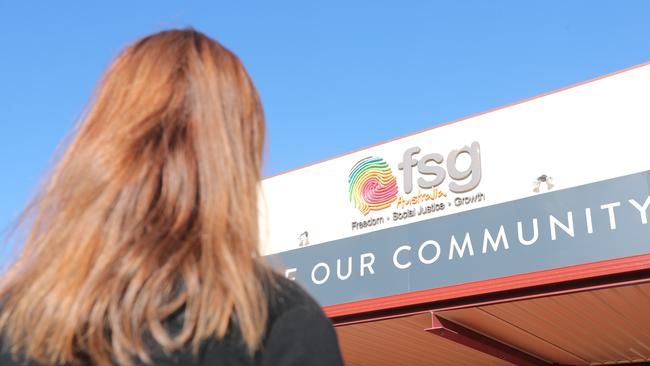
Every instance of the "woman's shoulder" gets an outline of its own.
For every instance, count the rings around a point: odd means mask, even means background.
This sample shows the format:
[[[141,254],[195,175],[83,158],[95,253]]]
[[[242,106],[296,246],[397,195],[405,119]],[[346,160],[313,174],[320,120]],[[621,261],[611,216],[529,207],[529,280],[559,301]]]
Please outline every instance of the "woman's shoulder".
[[[316,301],[305,291],[301,285],[278,274],[273,273],[265,283],[268,305],[268,314],[267,329],[260,349],[254,359],[249,358],[239,332],[228,334],[224,339],[208,341],[204,346],[200,360],[196,360],[188,348],[170,355],[162,352],[153,352],[156,365],[205,365],[226,360],[231,364],[242,365],[283,366],[303,365],[318,366],[343,366],[340,354],[337,338],[332,324]],[[25,365],[24,360],[14,360],[0,337],[0,365]],[[29,366],[36,365],[28,362]]]
[[[278,275],[274,275],[268,292],[269,300],[269,319],[266,335],[262,350],[262,365],[289,365],[334,366],[343,364],[341,358],[337,338],[332,324],[316,301],[297,283]]]
[[[272,273],[266,286],[266,290],[268,298],[269,308],[269,320],[282,316],[284,313],[292,311],[298,308],[305,308],[322,314],[321,306],[313,299],[301,285],[294,281],[286,278],[276,273]]]

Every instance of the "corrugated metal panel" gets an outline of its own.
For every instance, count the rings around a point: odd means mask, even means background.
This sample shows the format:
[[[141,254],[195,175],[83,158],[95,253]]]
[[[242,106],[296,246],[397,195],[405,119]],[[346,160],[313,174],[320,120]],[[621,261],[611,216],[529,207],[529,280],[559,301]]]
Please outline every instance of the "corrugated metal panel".
[[[507,362],[468,348],[424,331],[431,326],[431,319],[429,313],[408,317],[346,326],[338,327],[337,331],[346,365],[351,366],[428,366],[432,365],[445,366],[474,366],[478,365],[511,366]]]
[[[564,365],[603,365],[650,361],[650,284],[637,285],[605,289],[442,312],[438,315],[545,360]],[[430,315],[426,313],[409,317],[338,327],[337,331],[347,366],[492,365],[508,365],[503,361],[423,331],[430,326]]]
[[[458,310],[442,312],[439,315],[545,359],[564,364],[587,365],[599,365],[650,361],[650,284],[637,285],[585,292]]]

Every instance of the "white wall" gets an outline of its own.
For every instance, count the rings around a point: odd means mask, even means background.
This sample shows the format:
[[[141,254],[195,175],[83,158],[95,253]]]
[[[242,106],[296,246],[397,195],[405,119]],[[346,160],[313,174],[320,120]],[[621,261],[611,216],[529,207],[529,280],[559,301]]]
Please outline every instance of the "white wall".
[[[376,230],[517,199],[533,195],[533,183],[540,174],[552,175],[557,190],[638,172],[650,169],[649,127],[650,119],[650,64],[565,90],[375,146],[307,167],[265,179],[262,185],[262,230],[263,254],[270,254],[298,248],[298,235],[307,230],[311,246]],[[446,157],[448,152],[470,144],[475,141],[481,143],[482,179],[477,188],[467,194],[484,193],[485,201],[466,206],[457,207],[453,205],[442,211],[398,221],[390,221],[360,230],[351,230],[351,223],[374,217],[387,217],[397,210],[395,205],[382,211],[374,211],[365,216],[348,200],[348,173],[356,162],[369,155],[381,157],[388,162],[403,196],[403,176],[398,167],[405,149],[414,146],[422,147],[421,155],[437,152]],[[443,202],[452,201],[457,195],[447,189],[449,177],[438,188],[448,194]]]

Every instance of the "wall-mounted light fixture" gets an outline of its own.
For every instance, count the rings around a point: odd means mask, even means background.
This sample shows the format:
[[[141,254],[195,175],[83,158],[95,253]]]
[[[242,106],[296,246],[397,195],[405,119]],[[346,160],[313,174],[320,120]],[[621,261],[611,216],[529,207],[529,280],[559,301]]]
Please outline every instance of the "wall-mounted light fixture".
[[[533,191],[536,193],[540,192],[540,186],[545,183],[547,190],[552,190],[554,186],[552,177],[545,175],[547,174],[542,174],[544,175],[539,176],[533,184]]]
[[[298,238],[298,243],[299,247],[303,247],[309,245],[309,240],[308,233],[309,232],[305,231],[299,235]]]

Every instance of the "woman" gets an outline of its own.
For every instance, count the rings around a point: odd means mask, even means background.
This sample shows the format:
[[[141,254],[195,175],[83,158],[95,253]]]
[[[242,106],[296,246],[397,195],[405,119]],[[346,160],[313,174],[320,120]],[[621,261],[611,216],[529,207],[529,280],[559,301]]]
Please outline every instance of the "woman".
[[[258,255],[258,195],[264,140],[264,117],[256,89],[237,57],[212,39],[194,30],[171,30],[146,37],[125,49],[108,69],[77,132],[45,186],[23,216],[30,228],[21,252],[0,283],[0,332],[3,342],[0,365],[78,365],[342,365],[334,330],[316,303],[300,287],[270,272]]]

